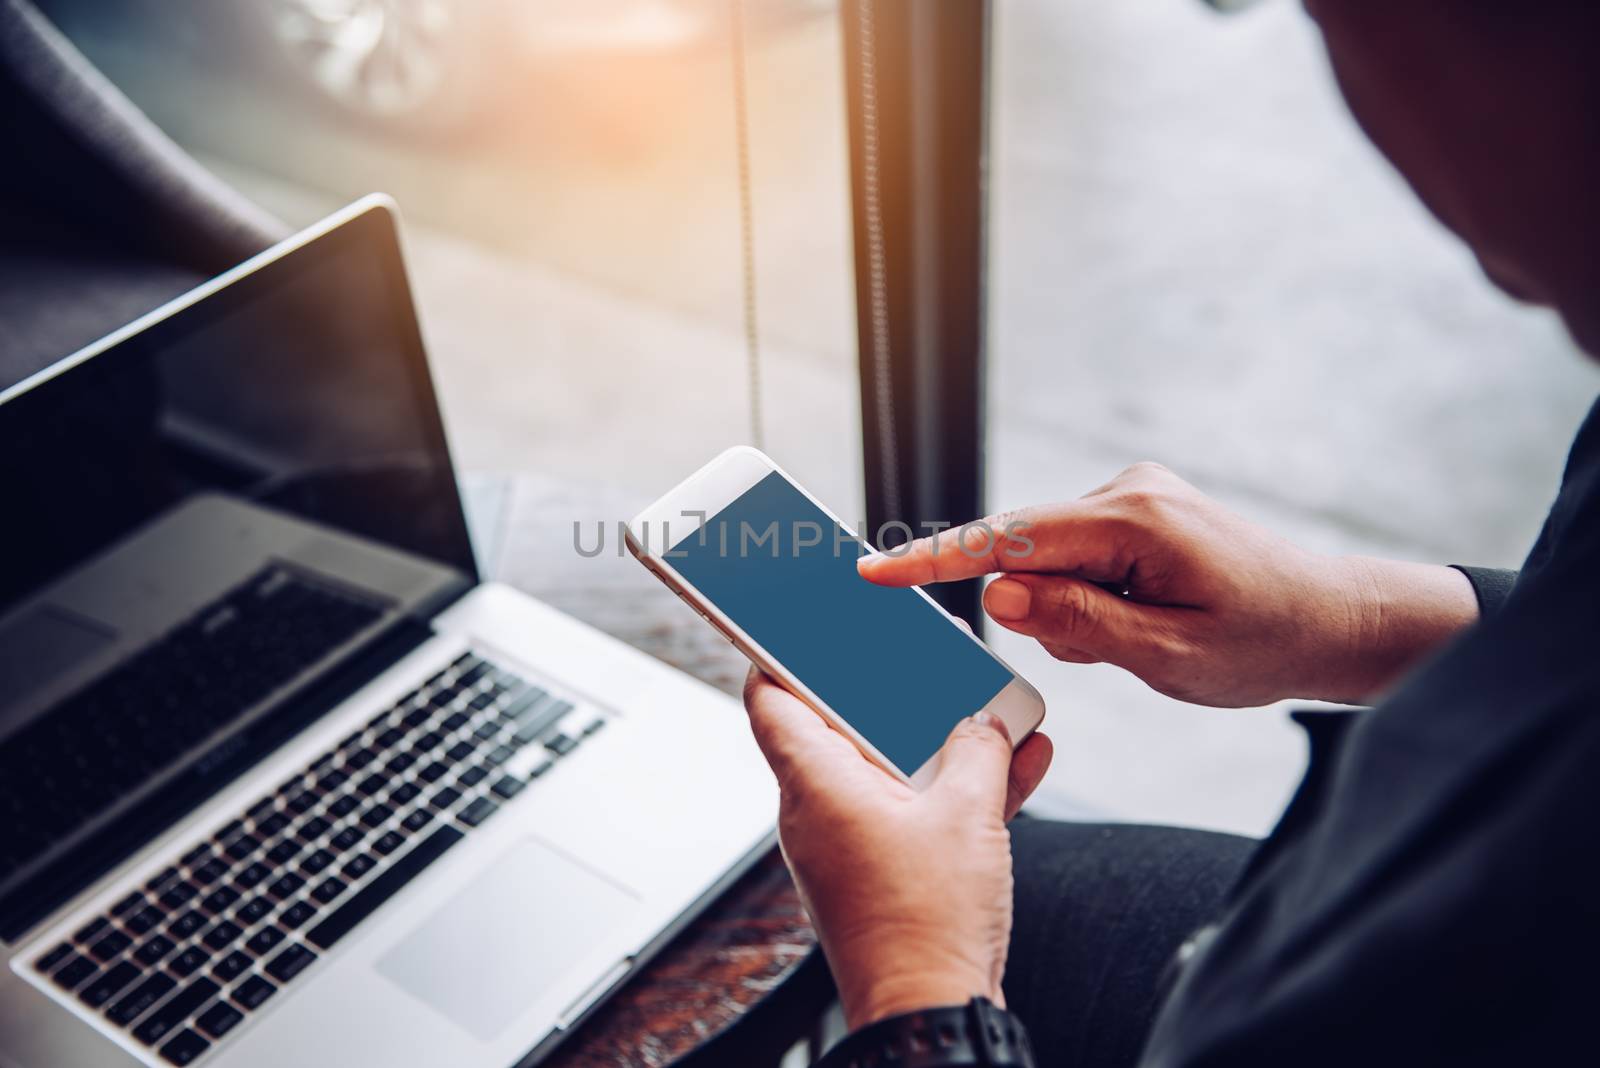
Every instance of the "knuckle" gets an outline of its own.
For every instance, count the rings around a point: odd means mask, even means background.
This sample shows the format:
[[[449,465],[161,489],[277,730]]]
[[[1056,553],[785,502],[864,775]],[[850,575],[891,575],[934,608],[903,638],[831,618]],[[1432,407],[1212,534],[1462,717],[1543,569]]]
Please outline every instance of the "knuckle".
[[[1165,506],[1165,495],[1159,490],[1146,485],[1139,485],[1122,490],[1117,497],[1118,504],[1124,511],[1136,515],[1151,515],[1160,511]]]
[[[1077,582],[1053,583],[1046,598],[1046,602],[1052,620],[1060,631],[1077,634],[1092,630],[1096,620],[1095,608],[1087,587]]]

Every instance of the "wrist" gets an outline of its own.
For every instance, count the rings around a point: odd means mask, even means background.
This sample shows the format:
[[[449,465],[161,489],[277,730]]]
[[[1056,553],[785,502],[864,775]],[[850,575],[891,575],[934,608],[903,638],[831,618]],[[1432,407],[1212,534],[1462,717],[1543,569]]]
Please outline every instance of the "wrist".
[[[1329,558],[1343,608],[1333,614],[1342,618],[1344,641],[1334,643],[1336,651],[1327,658],[1320,693],[1310,695],[1334,701],[1366,701],[1388,688],[1426,656],[1478,619],[1478,604],[1470,582],[1461,572],[1448,567],[1357,556]]]
[[[998,983],[962,969],[940,969],[936,970],[904,970],[883,974],[861,983],[840,983],[841,1004],[848,1029],[852,1031],[887,1018],[930,1008],[964,1004],[975,997],[984,997],[1004,1008],[1003,994]]]

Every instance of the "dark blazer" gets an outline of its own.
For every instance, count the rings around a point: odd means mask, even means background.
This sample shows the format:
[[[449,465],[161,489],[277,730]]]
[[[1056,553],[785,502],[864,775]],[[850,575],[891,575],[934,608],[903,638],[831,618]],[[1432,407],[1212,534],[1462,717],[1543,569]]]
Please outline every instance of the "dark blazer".
[[[1311,740],[1311,763],[1297,794],[1233,891],[1228,911],[1182,969],[1154,1027],[1143,1062],[1146,1068],[1417,1065],[1559,1065],[1600,1063],[1600,1038],[1592,1021],[1600,953],[1600,643],[1600,408],[1595,406],[1574,443],[1559,497],[1514,587],[1505,574],[1472,573],[1486,617],[1370,712],[1299,714]]]

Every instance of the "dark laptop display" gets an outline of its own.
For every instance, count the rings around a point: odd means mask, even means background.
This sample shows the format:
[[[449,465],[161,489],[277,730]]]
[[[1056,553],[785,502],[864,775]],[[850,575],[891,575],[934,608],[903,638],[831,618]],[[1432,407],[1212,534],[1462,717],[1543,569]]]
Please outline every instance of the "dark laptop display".
[[[472,587],[477,575],[388,213],[370,213],[0,404],[0,495],[7,518],[0,525],[0,937],[10,937],[263,756],[420,638],[418,623]]]

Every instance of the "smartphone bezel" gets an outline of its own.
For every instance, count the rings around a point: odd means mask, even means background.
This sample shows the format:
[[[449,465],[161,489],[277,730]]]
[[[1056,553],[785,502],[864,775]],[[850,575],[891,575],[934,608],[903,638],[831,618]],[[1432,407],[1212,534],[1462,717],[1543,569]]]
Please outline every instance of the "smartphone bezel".
[[[903,772],[842,716],[824,702],[671,565],[671,550],[699,532],[702,519],[708,521],[770,474],[777,473],[854,538],[860,535],[767,455],[749,446],[736,446],[721,453],[629,521],[625,528],[627,548],[636,558],[761,669],[781,683],[850,740],[869,759],[902,782],[920,790],[938,773],[939,752],[909,776]],[[1006,724],[1014,745],[1020,745],[1042,722],[1046,706],[1038,691],[919,587],[915,592],[1010,674],[1011,680],[984,708]],[[873,553],[878,549],[861,539]]]

